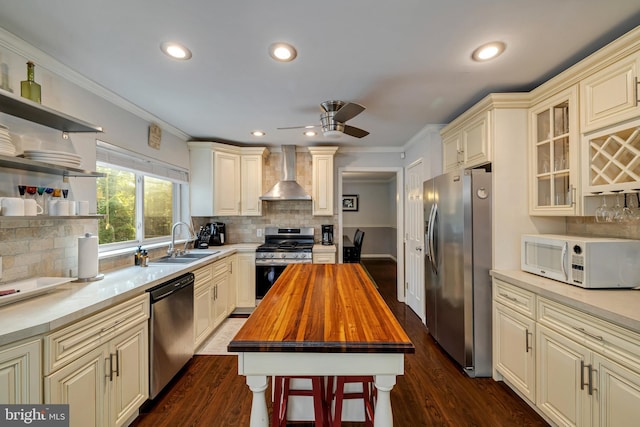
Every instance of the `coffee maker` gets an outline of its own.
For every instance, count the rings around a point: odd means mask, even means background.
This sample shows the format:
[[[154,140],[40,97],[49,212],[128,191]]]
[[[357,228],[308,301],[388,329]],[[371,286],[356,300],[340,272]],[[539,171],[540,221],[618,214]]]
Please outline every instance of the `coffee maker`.
[[[226,231],[226,227],[224,223],[218,222],[208,223],[204,227],[208,228],[210,234],[209,241],[209,246],[219,246],[225,244]]]
[[[321,226],[322,230],[322,245],[332,245],[333,243],[333,225],[323,225]]]

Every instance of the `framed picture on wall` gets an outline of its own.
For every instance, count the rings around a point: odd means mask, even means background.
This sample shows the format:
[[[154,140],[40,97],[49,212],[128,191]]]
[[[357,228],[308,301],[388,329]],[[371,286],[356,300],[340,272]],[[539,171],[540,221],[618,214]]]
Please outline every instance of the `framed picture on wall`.
[[[358,195],[343,195],[342,198],[342,211],[358,211]]]

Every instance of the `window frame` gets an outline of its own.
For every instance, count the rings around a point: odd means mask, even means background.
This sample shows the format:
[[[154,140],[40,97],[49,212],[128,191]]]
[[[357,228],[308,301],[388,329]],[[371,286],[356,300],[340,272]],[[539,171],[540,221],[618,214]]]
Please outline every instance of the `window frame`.
[[[189,193],[188,172],[172,165],[165,164],[157,160],[149,158],[144,158],[136,154],[104,142],[98,140],[98,157],[95,165],[126,171],[135,175],[135,206],[136,210],[135,221],[136,239],[122,242],[104,243],[99,244],[99,253],[126,251],[128,249],[134,249],[142,245],[149,247],[167,245],[171,240],[171,235],[148,238],[144,238],[144,176],[168,181],[172,183],[172,224],[181,221],[189,223],[186,219],[190,219],[189,204]],[[186,236],[185,231],[180,227],[178,236]],[[129,166],[135,166],[139,163],[144,170],[138,170]],[[128,165],[119,164],[119,159],[125,159],[122,163],[128,163]],[[183,242],[184,237],[176,241]],[[161,173],[152,173],[156,170]]]

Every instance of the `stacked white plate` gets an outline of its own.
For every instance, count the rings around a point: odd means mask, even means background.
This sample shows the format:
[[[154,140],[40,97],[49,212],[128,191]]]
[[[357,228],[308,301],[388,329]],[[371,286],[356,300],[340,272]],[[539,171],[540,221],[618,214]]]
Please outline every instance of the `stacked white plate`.
[[[15,150],[15,146],[12,144],[10,135],[7,127],[3,125],[0,125],[0,155],[11,156],[15,156],[16,152]]]
[[[61,151],[47,150],[24,150],[24,157],[33,160],[62,166],[73,167],[79,167],[81,162],[81,156],[71,153]]]

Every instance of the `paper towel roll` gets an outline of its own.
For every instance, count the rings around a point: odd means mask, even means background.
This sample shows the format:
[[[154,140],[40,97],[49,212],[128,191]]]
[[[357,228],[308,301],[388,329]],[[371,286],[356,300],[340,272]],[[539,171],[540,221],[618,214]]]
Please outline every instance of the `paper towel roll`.
[[[78,279],[85,279],[92,278],[98,275],[98,237],[88,233],[84,236],[78,238]]]

